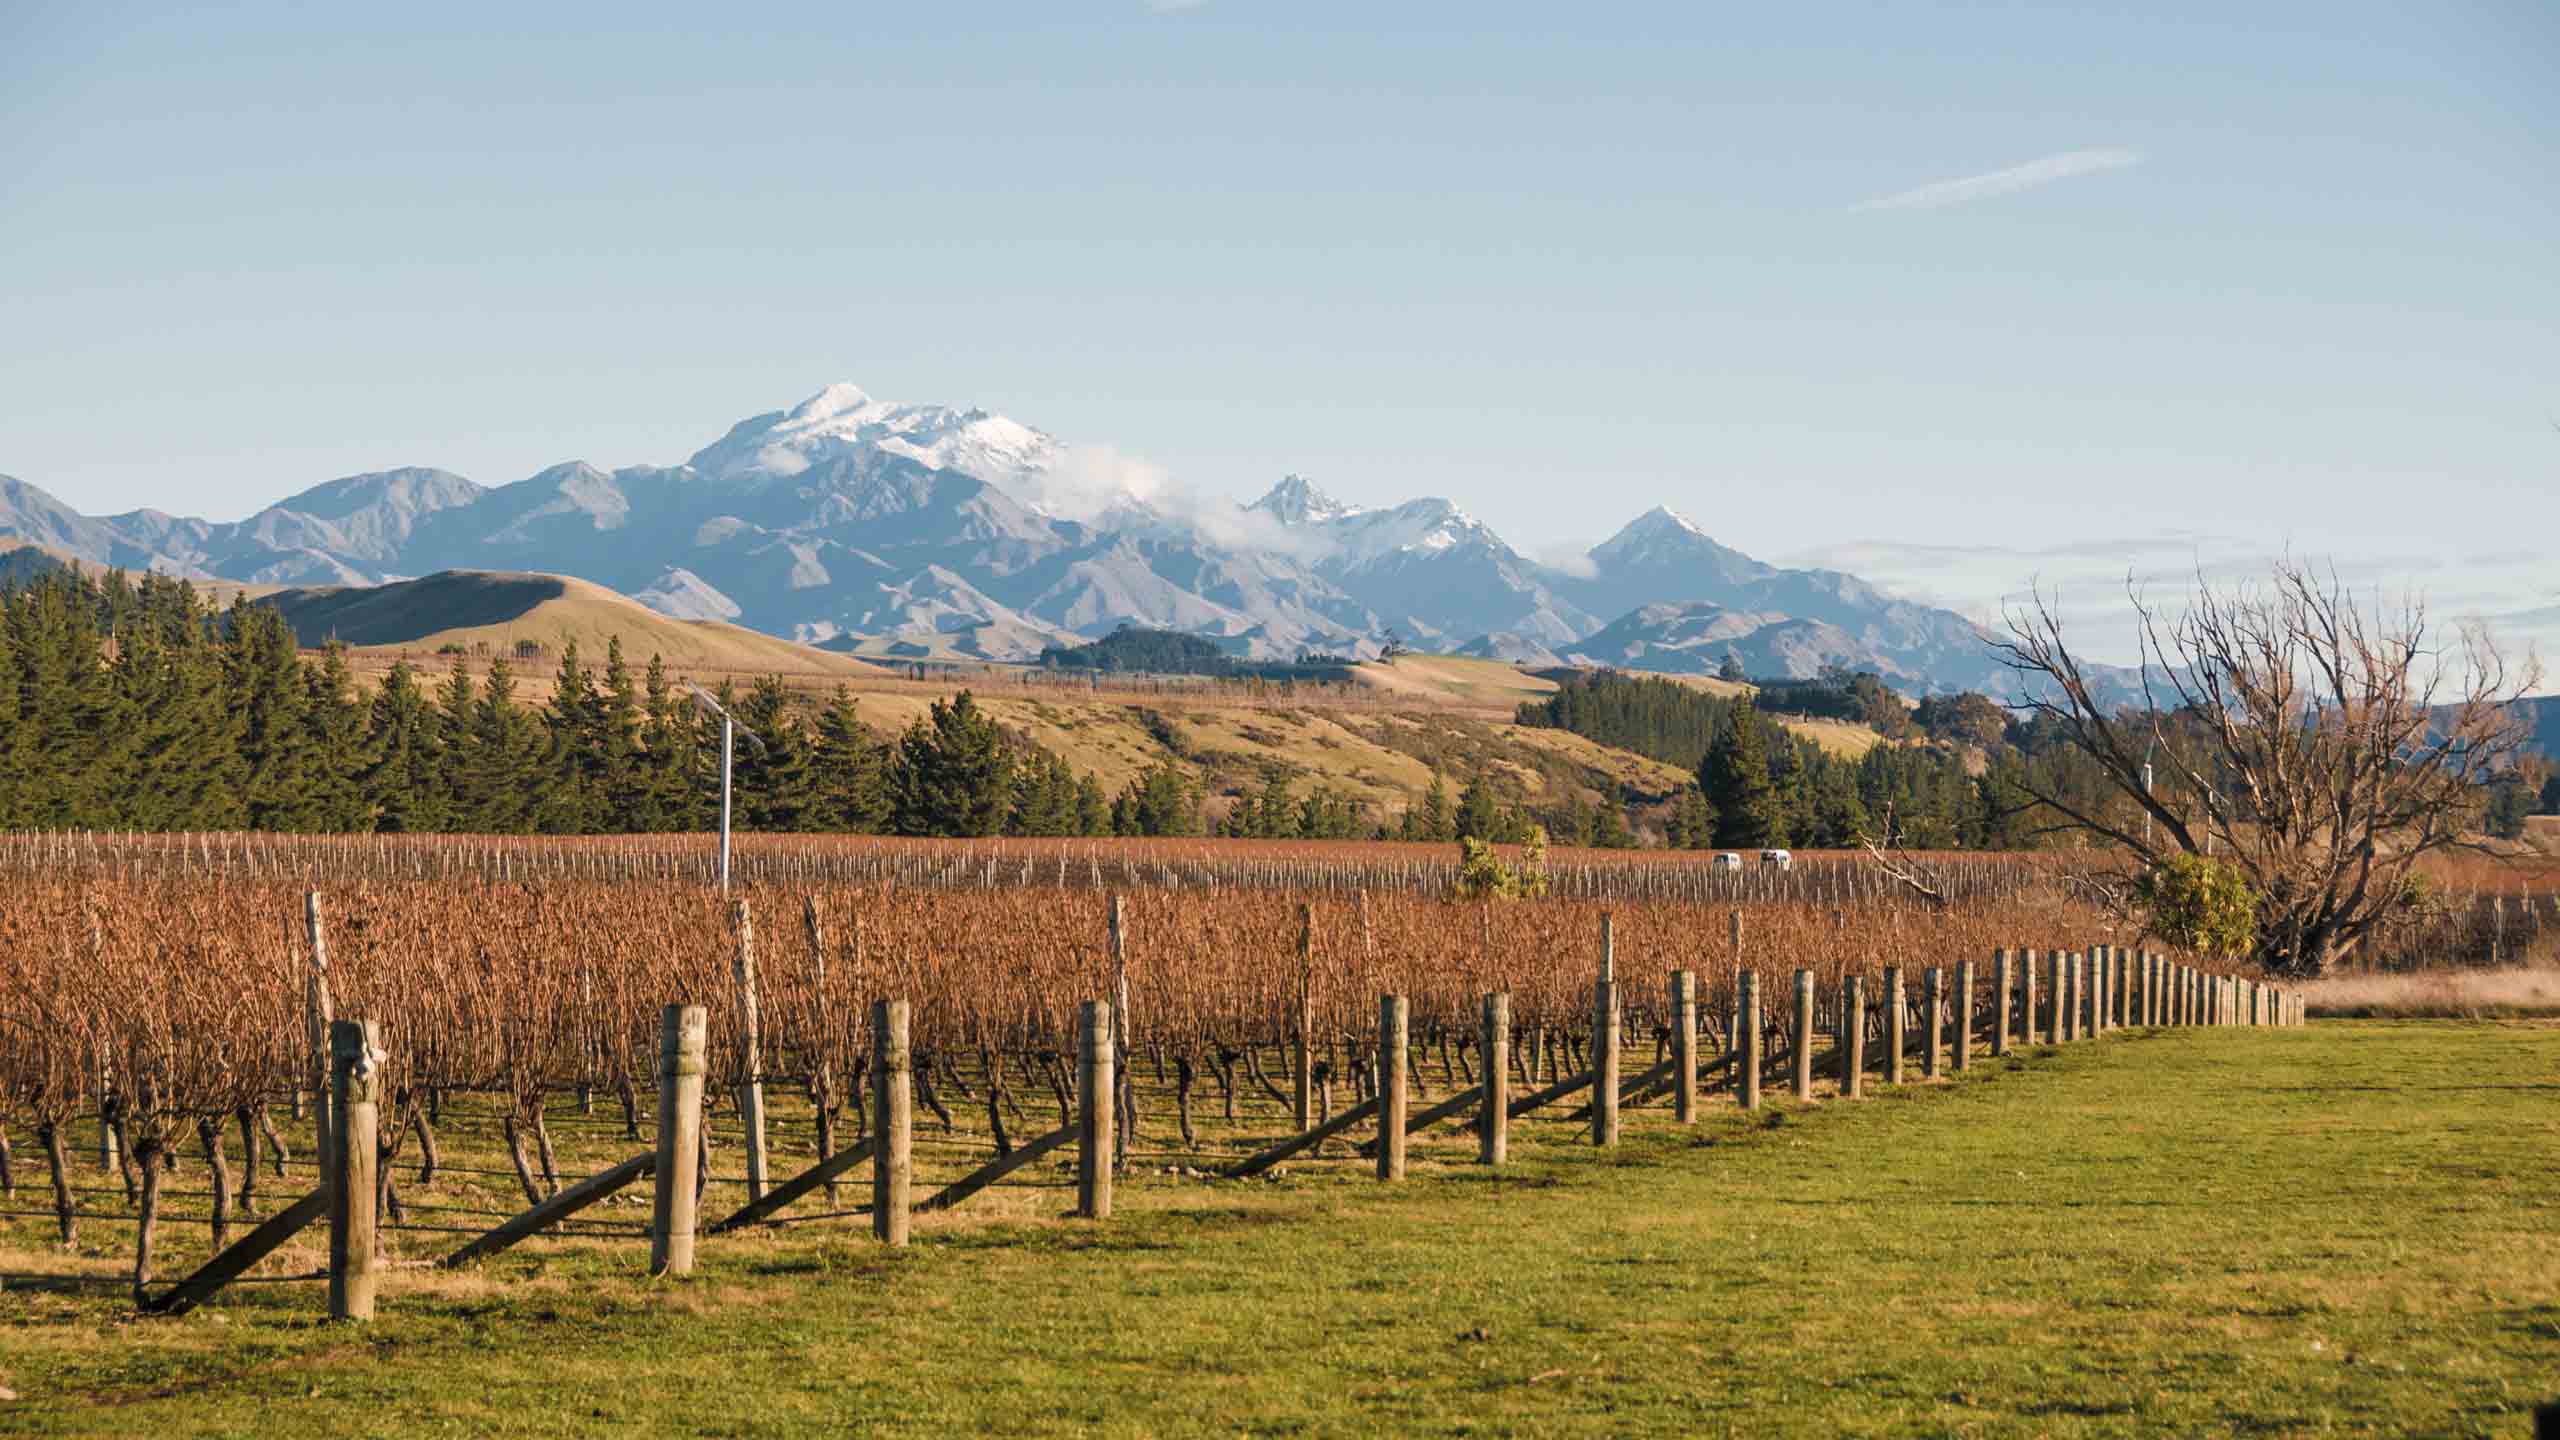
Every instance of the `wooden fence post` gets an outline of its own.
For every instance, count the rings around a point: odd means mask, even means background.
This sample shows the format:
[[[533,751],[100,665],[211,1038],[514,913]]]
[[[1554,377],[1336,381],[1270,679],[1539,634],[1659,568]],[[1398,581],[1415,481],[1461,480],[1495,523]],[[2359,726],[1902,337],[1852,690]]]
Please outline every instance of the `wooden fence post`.
[[[1967,1071],[1971,1062],[1973,1043],[1973,1006],[1975,983],[1975,962],[1968,960],[1960,963],[1957,969],[1957,987],[1954,1068],[1959,1073]]]
[[[656,1165],[654,1169],[651,1274],[688,1274],[692,1270],[696,1225],[701,1106],[706,1064],[707,1013],[702,1006],[668,1005],[662,1008]]]
[[[1815,981],[1812,969],[1800,969],[1795,973],[1794,1020],[1792,1035],[1791,1076],[1794,1098],[1801,1103],[1813,1100],[1813,1067],[1812,1052],[1815,1029]]]
[[[1886,1062],[1886,1084],[1898,1086],[1905,1083],[1907,1040],[1906,994],[1903,969],[1897,965],[1885,969],[1886,1038],[1888,1054]]]
[[[1079,1105],[1078,1217],[1105,1220],[1111,1216],[1115,1104],[1111,1006],[1107,1002],[1087,1001],[1081,1006],[1079,1053],[1080,1074]]]
[[[1478,1126],[1480,1163],[1498,1167],[1507,1160],[1507,1140],[1509,1068],[1509,998],[1507,992],[1493,992],[1483,996],[1480,1042],[1484,1086]]]
[[[1620,1019],[1614,972],[1614,918],[1605,911],[1601,918],[1600,974],[1593,991],[1592,1065],[1595,1076],[1591,1112],[1593,1145],[1603,1147],[1617,1145],[1620,1134]]]
[[[1995,986],[1993,1056],[2006,1056],[2011,1050],[2011,1009],[2014,987],[2013,957],[2010,950],[2003,948],[1995,951]]]
[[[1943,1041],[1947,1009],[1944,967],[1932,966],[1927,973],[1924,1019],[1926,1034],[1923,1055],[1923,1076],[1930,1079],[1939,1078],[1942,1070]]]
[[[363,1321],[373,1319],[379,1267],[377,1196],[378,1134],[381,1056],[375,1021],[360,1019],[330,1023],[332,1162],[327,1171],[329,1194],[329,1312],[331,1319]]]
[[[1841,1063],[1840,1087],[1843,1097],[1854,1099],[1863,1096],[1864,1060],[1866,1024],[1862,975],[1844,976],[1840,1047]]]
[[[1377,1079],[1380,1101],[1378,1116],[1377,1174],[1381,1181],[1397,1181],[1405,1178],[1407,1161],[1406,1123],[1407,1117],[1407,1002],[1402,995],[1384,995],[1380,999]]]
[[[2111,976],[2110,980],[2111,1026],[2120,1027],[2136,1023],[2135,1017],[2129,1012],[2128,993],[2132,981],[2130,952],[2120,947],[2110,947]]]
[[[2081,982],[2080,955],[2076,953],[2056,955],[2055,1028],[2058,1042],[2067,1043],[2079,1039],[2079,990]]]
[[[2022,1043],[2032,1047],[2038,1043],[2039,1025],[2037,972],[2039,955],[2035,949],[2025,949],[2022,960],[2021,1019]]]
[[[1762,1057],[1760,1009],[1755,971],[1743,970],[1737,974],[1736,1019],[1739,1036],[1737,1052],[1739,1103],[1744,1110],[1756,1110],[1760,1104]]]
[[[744,1140],[747,1197],[751,1200],[761,1199],[766,1190],[768,1157],[763,1094],[760,1071],[760,994],[754,940],[754,926],[749,902],[741,896],[732,901],[732,921],[735,937],[733,971],[741,1030],[742,1077],[738,1097]]]
[[[1697,1017],[1695,974],[1686,969],[1673,972],[1670,978],[1669,1008],[1673,1042],[1673,1076],[1675,1121],[1683,1125],[1694,1124],[1696,1117],[1697,1053],[1696,1048]]]
[[[885,1000],[874,1003],[872,1018],[874,1041],[874,1149],[872,1161],[872,1226],[876,1239],[895,1248],[907,1245],[911,1220],[913,1100],[910,1007],[906,1000]],[[1085,1092],[1084,1102],[1089,1108],[1098,1104],[1107,1116],[1110,1100],[1107,1089],[1097,1101],[1091,1089]],[[1087,1159],[1108,1171],[1108,1152]],[[1107,1032],[1103,1049],[1107,1057]]]

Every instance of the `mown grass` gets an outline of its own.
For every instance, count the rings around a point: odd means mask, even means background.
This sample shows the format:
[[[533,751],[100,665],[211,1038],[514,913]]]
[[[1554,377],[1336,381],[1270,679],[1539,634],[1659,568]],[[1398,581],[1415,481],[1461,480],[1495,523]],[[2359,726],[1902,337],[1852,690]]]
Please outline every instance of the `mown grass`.
[[[535,1246],[470,1275],[396,1278],[373,1326],[327,1326],[310,1286],[255,1286],[183,1321],[141,1321],[105,1295],[41,1292],[0,1295],[0,1432],[176,1435],[688,1433],[1723,1435],[2526,1434],[2532,1405],[2560,1397],[2560,1026],[2336,1023],[2292,1031],[2130,1034],[1978,1067],[1966,1080],[1746,1119],[1719,1105],[1690,1133],[1647,1111],[1618,1153],[1594,1155],[1558,1124],[1529,1127],[1510,1170],[1477,1171],[1454,1138],[1423,1148],[1409,1184],[1385,1188],[1348,1161],[1299,1166],[1275,1183],[1144,1178],[1122,1188],[1120,1217],[1101,1227],[1057,1219],[1066,1191],[1020,1191],[1017,1222],[938,1225],[896,1255],[847,1230],[707,1245],[694,1278],[648,1283],[634,1246]]]

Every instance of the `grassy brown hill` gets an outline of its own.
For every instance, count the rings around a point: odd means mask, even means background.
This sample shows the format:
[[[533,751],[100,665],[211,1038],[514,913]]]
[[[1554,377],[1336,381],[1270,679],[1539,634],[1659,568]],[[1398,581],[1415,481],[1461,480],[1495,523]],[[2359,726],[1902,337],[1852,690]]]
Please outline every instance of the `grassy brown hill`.
[[[879,673],[869,664],[721,622],[673,620],[604,587],[574,578],[519,572],[450,571],[380,586],[283,589],[268,595],[307,647],[340,640],[387,667],[390,656],[483,655],[554,659],[573,640],[592,663],[600,663],[609,642],[617,636],[635,666],[660,655],[671,670],[692,676],[777,674],[794,679],[852,679]]]
[[[815,701],[841,683],[853,692],[870,727],[894,735],[923,715],[932,701],[969,687],[1000,725],[1117,789],[1155,765],[1171,765],[1201,788],[1214,818],[1239,795],[1281,775],[1301,797],[1319,785],[1348,793],[1385,821],[1422,796],[1437,771],[1455,792],[1472,774],[1485,773],[1504,798],[1537,808],[1665,799],[1689,778],[1684,771],[1565,732],[1514,724],[1518,705],[1554,694],[1559,682],[1498,661],[1411,655],[1354,666],[1349,685],[1323,686],[1137,677],[1073,678],[1008,665],[954,666],[917,674],[721,623],[674,620],[591,582],[543,574],[457,571],[374,587],[308,587],[267,594],[307,646],[346,643],[360,675],[375,678],[403,658],[434,675],[458,659],[476,671],[497,655],[509,658],[528,702],[548,698],[562,650],[574,639],[592,667],[617,636],[635,668],[659,656],[673,675],[710,685],[774,674]],[[1790,722],[1828,745],[1853,753],[1877,741],[1872,731],[1824,722]]]

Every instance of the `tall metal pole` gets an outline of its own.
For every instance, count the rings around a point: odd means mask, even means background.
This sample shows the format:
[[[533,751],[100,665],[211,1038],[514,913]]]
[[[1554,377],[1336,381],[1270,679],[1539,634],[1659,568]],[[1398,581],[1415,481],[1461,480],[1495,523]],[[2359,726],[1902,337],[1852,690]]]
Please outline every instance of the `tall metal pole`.
[[[732,777],[734,745],[734,723],[723,709],[721,772],[719,877],[722,892],[725,896],[730,888],[731,861]]]

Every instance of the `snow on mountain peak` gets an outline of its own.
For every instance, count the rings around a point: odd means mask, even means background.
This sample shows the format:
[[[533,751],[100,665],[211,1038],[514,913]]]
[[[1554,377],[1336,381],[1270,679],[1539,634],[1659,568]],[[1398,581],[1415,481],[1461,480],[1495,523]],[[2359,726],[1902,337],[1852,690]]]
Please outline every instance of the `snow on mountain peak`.
[[[1361,513],[1361,509],[1341,501],[1302,477],[1290,473],[1249,508],[1267,513],[1285,525],[1322,524]]]
[[[899,455],[935,468],[954,470],[1035,499],[1040,477],[1055,463],[1061,446],[1045,433],[983,410],[879,400],[852,383],[832,383],[788,411],[772,412],[739,423],[719,441],[694,455],[691,465],[712,480],[750,483],[793,476],[826,462],[867,451]]]

